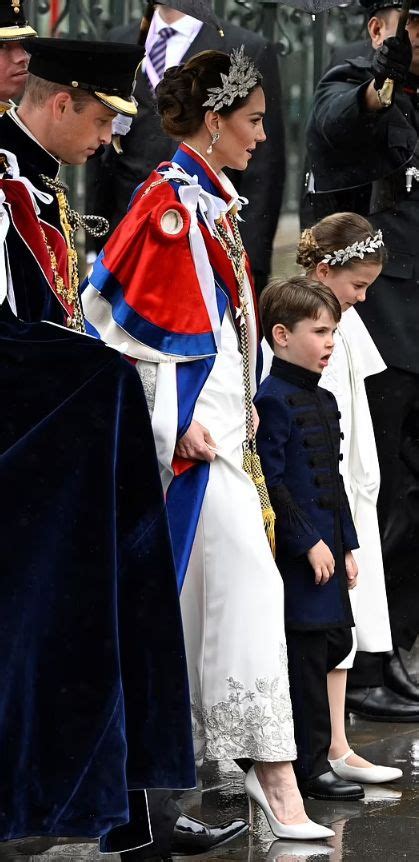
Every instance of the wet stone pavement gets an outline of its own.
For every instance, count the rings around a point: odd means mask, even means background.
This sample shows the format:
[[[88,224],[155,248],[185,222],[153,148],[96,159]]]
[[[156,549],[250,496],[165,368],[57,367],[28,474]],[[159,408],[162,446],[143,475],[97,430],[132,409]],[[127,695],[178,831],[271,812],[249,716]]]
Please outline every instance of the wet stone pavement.
[[[361,754],[373,762],[399,766],[403,771],[403,778],[391,785],[366,787],[365,801],[336,804],[307,800],[306,805],[308,813],[314,820],[332,826],[337,835],[325,843],[274,841],[262,812],[257,812],[253,836],[247,835],[209,854],[193,857],[201,862],[323,862],[419,862],[419,724],[390,724],[362,721],[351,716],[348,735],[351,745]],[[181,801],[182,809],[210,823],[217,823],[235,816],[247,817],[247,803],[243,788],[243,774],[233,762],[226,762],[201,771],[199,790],[187,794]],[[58,841],[55,846],[44,852],[36,852],[35,840],[11,842],[0,846],[0,862],[11,860],[15,862],[123,862],[124,855],[100,855],[95,844]],[[418,653],[415,649],[415,672],[419,667]],[[186,857],[175,857],[173,862],[187,862]]]

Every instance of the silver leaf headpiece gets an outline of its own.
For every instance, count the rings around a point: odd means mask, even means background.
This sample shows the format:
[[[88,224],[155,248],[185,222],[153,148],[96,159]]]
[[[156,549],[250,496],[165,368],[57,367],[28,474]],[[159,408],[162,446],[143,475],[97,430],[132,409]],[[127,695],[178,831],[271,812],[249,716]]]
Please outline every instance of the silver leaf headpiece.
[[[228,75],[221,73],[222,86],[218,87],[212,87],[208,89],[208,99],[203,103],[203,107],[208,107],[216,111],[220,110],[224,106],[230,107],[236,98],[245,98],[249,93],[257,84],[261,77],[254,65],[251,59],[244,54],[244,45],[242,45],[239,50],[234,49],[230,56],[230,69]]]
[[[348,246],[344,249],[340,249],[329,254],[326,254],[320,263],[326,263],[332,266],[337,265],[343,265],[353,258],[358,258],[363,259],[367,255],[374,252],[384,244],[381,230],[378,230],[374,236],[370,236],[363,240]]]

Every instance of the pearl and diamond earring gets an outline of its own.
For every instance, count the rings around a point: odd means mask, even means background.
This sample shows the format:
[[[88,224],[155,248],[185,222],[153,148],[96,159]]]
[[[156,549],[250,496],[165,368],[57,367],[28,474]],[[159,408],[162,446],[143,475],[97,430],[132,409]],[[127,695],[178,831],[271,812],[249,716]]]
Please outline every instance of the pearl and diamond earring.
[[[217,132],[212,134],[212,139],[210,144],[206,151],[208,155],[212,154],[213,150],[213,148],[220,138],[220,134]]]

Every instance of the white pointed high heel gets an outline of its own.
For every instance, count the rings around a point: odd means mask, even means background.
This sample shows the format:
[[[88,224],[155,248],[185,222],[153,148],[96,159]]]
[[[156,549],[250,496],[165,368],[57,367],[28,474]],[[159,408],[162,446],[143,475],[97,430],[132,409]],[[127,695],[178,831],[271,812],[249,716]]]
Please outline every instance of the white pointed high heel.
[[[256,774],[254,766],[247,773],[245,779],[245,790],[248,797],[249,805],[249,821],[250,831],[253,831],[254,811],[254,804],[257,803],[265,815],[272,832],[276,838],[281,838],[299,840],[317,840],[332,837],[336,834],[330,829],[320,825],[310,820],[300,824],[291,825],[283,824],[276,819],[270,807]]]
[[[341,779],[363,783],[372,784],[380,784],[389,782],[400,778],[403,774],[401,769],[397,768],[377,765],[373,765],[369,767],[356,767],[346,764],[346,760],[354,753],[351,748],[341,757],[334,760],[328,760],[333,770]]]

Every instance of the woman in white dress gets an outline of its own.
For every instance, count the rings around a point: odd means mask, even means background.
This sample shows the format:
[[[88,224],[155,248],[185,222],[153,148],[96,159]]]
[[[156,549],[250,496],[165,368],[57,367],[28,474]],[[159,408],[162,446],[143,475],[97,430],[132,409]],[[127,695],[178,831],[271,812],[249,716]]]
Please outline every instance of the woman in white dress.
[[[350,594],[355,625],[353,632],[353,649],[345,661],[328,676],[329,701],[331,714],[332,736],[329,758],[333,769],[342,778],[368,783],[391,781],[403,775],[400,769],[374,765],[351,750],[346,737],[344,715],[347,670],[352,667],[356,649],[371,652],[384,652],[392,649],[380,538],[376,507],[380,483],[380,475],[373,428],[364,382],[366,377],[384,371],[385,365],[368,331],[353,306],[365,300],[368,287],[380,274],[385,257],[384,243],[380,232],[375,233],[369,222],[361,216],[351,213],[337,213],[326,218],[302,234],[297,253],[297,261],[306,269],[308,276],[328,286],[338,299],[344,313],[336,331],[334,351],[328,366],[322,374],[321,385],[335,394],[341,415],[340,424],[344,435],[341,450],[341,470],[361,548],[355,551],[359,572],[358,585]]]
[[[265,139],[263,124],[265,101],[259,73],[241,50],[230,55],[208,50],[176,68],[167,70],[155,93],[164,131],[182,142],[171,162],[162,164],[135,194],[130,211],[110,239],[95,266],[83,299],[85,315],[103,339],[136,360],[149,403],[167,504],[179,582],[190,685],[197,761],[250,758],[257,763],[246,776],[246,794],[263,808],[276,837],[323,838],[334,833],[307,819],[291,763],[296,755],[289,690],[283,618],[283,587],[265,534],[260,501],[255,485],[243,468],[243,446],[255,425],[251,399],[256,387],[257,329],[251,278],[236,220],[242,204],[222,168],[245,169],[256,146]]]

